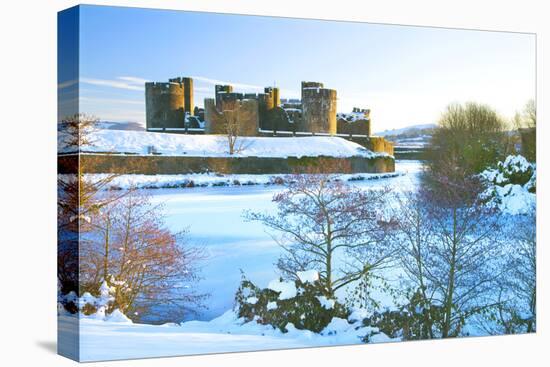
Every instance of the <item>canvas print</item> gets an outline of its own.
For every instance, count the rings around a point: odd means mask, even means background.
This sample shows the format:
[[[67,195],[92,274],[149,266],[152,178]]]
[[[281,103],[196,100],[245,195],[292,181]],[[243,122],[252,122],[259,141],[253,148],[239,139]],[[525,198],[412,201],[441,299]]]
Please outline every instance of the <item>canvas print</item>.
[[[427,340],[536,332],[536,115],[535,34],[531,34],[117,7],[82,5],[59,12],[58,18],[58,350],[61,355],[80,361],[89,361]]]

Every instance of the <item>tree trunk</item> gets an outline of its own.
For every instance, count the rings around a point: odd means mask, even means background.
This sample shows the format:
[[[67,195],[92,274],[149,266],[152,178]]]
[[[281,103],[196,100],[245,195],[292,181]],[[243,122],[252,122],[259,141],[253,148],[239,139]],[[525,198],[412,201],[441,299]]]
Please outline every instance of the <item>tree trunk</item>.
[[[456,266],[456,260],[457,240],[458,242],[456,231],[457,233],[457,216],[456,218],[457,212],[456,208],[453,208],[453,223],[452,242],[452,246],[450,264],[448,286],[445,304],[444,323],[442,331],[442,337],[445,338],[449,337],[450,330],[451,326],[451,322],[453,301],[454,286]]]

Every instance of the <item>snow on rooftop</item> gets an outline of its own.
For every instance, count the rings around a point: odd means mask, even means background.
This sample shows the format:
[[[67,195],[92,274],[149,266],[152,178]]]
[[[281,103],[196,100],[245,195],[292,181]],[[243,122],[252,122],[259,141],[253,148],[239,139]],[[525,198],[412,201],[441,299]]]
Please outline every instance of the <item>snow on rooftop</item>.
[[[219,157],[229,157],[227,137],[223,135],[197,135],[158,133],[138,131],[98,130],[91,134],[89,139],[94,145],[82,147],[81,152],[94,152],[147,155],[153,152],[157,154],[168,156]],[[243,147],[242,151],[233,155],[242,157],[247,156],[282,158],[290,157],[317,156],[345,157],[360,156],[371,158],[385,155],[380,153],[375,153],[356,143],[338,137],[326,136],[309,136],[305,137],[238,137],[237,146]],[[61,153],[74,152],[74,148],[60,148]],[[60,134],[59,143],[62,147],[64,137]]]
[[[339,119],[343,119],[349,122],[354,122],[358,120],[368,120],[369,118],[367,113],[363,112],[351,112],[347,113],[337,113],[337,118]]]

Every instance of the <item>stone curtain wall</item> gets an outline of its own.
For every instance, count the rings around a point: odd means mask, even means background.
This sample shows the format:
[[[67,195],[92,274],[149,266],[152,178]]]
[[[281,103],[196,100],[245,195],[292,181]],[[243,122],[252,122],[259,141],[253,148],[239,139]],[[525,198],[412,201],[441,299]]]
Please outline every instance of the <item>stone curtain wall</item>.
[[[339,158],[331,157],[298,157],[278,158],[252,157],[200,157],[120,155],[98,154],[86,154],[80,156],[82,166],[87,168],[85,173],[150,174],[180,174],[213,172],[229,174],[288,174],[313,168],[320,172],[331,173],[339,167],[348,167],[345,173],[383,173],[395,171],[395,163],[393,157],[379,157],[370,159],[362,157]],[[59,173],[65,173],[64,167],[69,167],[75,156],[59,156],[58,161]]]
[[[258,136],[259,123],[258,102],[257,100],[229,100],[221,102],[221,111],[216,108],[215,99],[205,99],[205,121],[206,119],[205,130],[205,134],[227,134],[225,118],[222,110],[229,110],[233,111],[237,114],[238,134],[240,136]]]
[[[370,126],[371,126],[370,120],[362,119],[351,122],[344,119],[338,119],[337,124],[337,134],[356,135],[362,135],[371,136],[371,130]]]
[[[393,143],[389,141],[382,137],[370,137],[368,140],[367,147],[370,151],[381,153],[385,153],[389,154],[393,156],[394,154],[394,147]]]

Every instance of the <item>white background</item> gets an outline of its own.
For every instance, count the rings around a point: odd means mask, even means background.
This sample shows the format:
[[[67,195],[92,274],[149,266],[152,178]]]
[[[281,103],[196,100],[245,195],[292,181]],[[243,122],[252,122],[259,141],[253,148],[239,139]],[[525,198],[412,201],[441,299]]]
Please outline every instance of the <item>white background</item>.
[[[31,1],[3,1],[1,6],[0,81],[0,274],[0,363],[5,366],[66,366],[76,364],[55,354],[56,326],[56,54],[56,12],[78,3],[61,0]],[[549,222],[547,184],[549,147],[544,140],[550,136],[543,113],[550,103],[542,91],[548,86],[549,34],[550,11],[544,8],[546,1],[439,0],[364,1],[232,0],[177,1],[173,0],[121,0],[117,1],[88,1],[93,4],[134,6],[327,19],[353,20],[385,23],[531,32],[537,33],[538,65],[538,186],[538,335],[473,338],[453,340],[266,352],[261,352],[98,363],[102,366],[182,366],[273,366],[288,365],[343,366],[347,365],[380,366],[418,365],[427,366],[538,366],[550,360],[550,346],[548,285],[550,285],[548,247]]]

